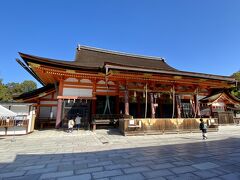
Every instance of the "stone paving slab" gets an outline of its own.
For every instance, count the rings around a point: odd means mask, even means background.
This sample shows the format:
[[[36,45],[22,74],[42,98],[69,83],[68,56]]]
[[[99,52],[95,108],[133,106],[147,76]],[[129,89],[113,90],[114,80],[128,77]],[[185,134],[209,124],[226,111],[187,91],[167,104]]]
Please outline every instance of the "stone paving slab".
[[[114,179],[118,180],[157,179],[161,180],[172,179],[213,179],[228,180],[240,179],[239,171],[240,167],[240,126],[225,126],[220,128],[220,132],[212,132],[208,133],[209,140],[202,140],[200,133],[157,135],[139,136],[122,136],[118,131],[109,129],[96,130],[95,132],[87,131],[75,131],[72,133],[66,133],[62,131],[56,130],[37,131],[28,135],[15,137],[15,141],[12,141],[12,137],[3,137],[0,141],[0,180],[41,179],[87,179],[110,180]]]
[[[201,170],[206,170],[219,167],[219,165],[209,162],[205,162],[205,163],[196,164],[192,165],[193,167]]]

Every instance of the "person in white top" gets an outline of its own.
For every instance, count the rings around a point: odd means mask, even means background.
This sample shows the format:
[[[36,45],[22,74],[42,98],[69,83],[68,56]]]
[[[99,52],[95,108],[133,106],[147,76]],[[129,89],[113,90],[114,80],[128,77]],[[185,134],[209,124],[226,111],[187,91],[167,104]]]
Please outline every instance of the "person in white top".
[[[68,122],[68,131],[69,133],[73,132],[74,120],[72,119],[71,118]]]
[[[75,119],[75,121],[77,129],[78,131],[80,128],[81,122],[81,118],[78,113]]]

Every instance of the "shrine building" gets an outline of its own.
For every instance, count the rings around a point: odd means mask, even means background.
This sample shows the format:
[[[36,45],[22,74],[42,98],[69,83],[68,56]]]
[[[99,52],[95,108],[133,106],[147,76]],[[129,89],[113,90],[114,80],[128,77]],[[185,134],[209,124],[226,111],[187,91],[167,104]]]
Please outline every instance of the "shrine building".
[[[205,108],[209,109],[208,117],[213,115],[211,104],[208,104],[209,100],[214,100],[210,98],[215,92],[222,90],[227,91],[228,88],[235,86],[236,81],[233,77],[183,71],[176,69],[168,64],[163,58],[157,57],[151,57],[124,53],[83,46],[76,47],[76,55],[74,61],[66,61],[40,57],[19,52],[21,59],[16,61],[39,82],[44,86],[31,92],[20,95],[16,100],[29,103],[34,103],[36,115],[36,120],[35,124],[40,127],[45,124],[40,122],[48,122],[48,124],[58,128],[66,126],[68,119],[75,117],[77,113],[81,115],[84,127],[89,127],[92,121],[92,117],[98,115],[130,115],[134,118],[196,118],[201,116],[201,111]],[[225,94],[222,98],[234,108],[234,104],[239,104],[239,100]],[[226,108],[227,104],[222,104],[222,108]],[[203,101],[198,100],[203,99]]]

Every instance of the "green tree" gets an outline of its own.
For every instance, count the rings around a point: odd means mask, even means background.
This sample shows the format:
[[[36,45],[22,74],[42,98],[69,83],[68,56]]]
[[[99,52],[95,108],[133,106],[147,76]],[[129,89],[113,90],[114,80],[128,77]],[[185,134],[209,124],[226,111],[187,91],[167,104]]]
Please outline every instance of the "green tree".
[[[239,98],[240,98],[240,70],[237,72],[233,73],[232,77],[234,77],[237,81],[237,86],[231,89],[232,96],[233,95]]]
[[[30,80],[26,80],[20,84],[21,90],[23,93],[26,92],[32,91],[33,90],[37,88],[37,87],[36,83]]]
[[[9,100],[10,98],[11,100],[10,94],[6,85],[3,84],[2,79],[0,79],[0,101],[4,101],[4,102]]]
[[[37,88],[37,86],[35,82],[27,80],[21,83],[9,82],[11,83],[4,84],[1,78],[0,81],[0,101],[4,102],[13,101],[13,96],[17,96],[23,93],[25,93],[33,90]]]

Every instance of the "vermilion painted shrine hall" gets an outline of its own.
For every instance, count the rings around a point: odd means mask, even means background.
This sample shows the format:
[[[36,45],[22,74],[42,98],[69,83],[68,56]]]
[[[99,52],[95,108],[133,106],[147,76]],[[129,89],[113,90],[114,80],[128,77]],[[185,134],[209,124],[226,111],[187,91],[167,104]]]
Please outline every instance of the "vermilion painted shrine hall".
[[[205,112],[204,116],[213,116],[219,109],[226,110],[226,106],[233,106],[239,104],[239,100],[230,95],[226,90],[235,85],[236,81],[233,77],[182,71],[174,68],[167,64],[163,58],[142,56],[106,50],[83,46],[78,46],[76,50],[76,55],[74,61],[66,61],[47,58],[20,53],[21,60],[17,60],[19,64],[43,85],[43,87],[28,93],[23,94],[16,98],[18,101],[35,103],[36,111],[36,124],[40,124],[41,121],[51,121],[56,128],[63,127],[69,118],[73,118],[78,113],[82,116],[85,126],[91,124],[93,115],[110,114],[119,114],[130,115],[134,118],[192,118],[202,116],[201,112]],[[211,96],[222,91],[224,95],[217,97],[217,101],[213,103],[209,101]],[[205,98],[202,103],[201,98]]]

